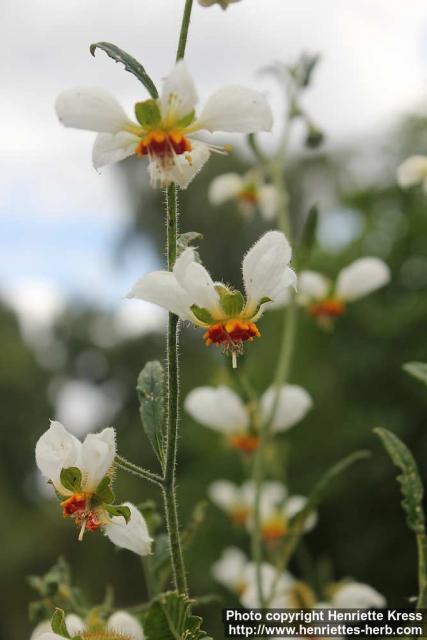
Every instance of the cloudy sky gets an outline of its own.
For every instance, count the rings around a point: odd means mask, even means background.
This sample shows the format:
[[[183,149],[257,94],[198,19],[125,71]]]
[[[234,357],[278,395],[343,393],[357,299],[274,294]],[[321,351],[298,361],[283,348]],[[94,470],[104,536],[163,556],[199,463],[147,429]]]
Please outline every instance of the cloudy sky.
[[[112,304],[127,291],[135,276],[152,267],[153,258],[149,252],[135,258],[118,274],[109,262],[109,253],[131,207],[113,168],[107,168],[99,175],[90,167],[92,134],[63,129],[57,122],[53,107],[56,95],[66,87],[100,85],[112,91],[130,112],[135,101],[145,98],[137,81],[100,52],[95,59],[89,55],[88,44],[101,40],[112,41],[139,58],[157,81],[170,70],[175,51],[183,0],[2,0],[1,40],[2,44],[1,70],[2,98],[0,105],[0,287],[9,289],[44,283],[66,293],[106,305]],[[303,49],[323,53],[314,88],[307,95],[306,104],[327,133],[330,146],[385,131],[403,113],[423,106],[427,92],[427,3],[423,0],[297,0],[242,0],[224,12],[217,6],[207,9],[195,4],[187,60],[196,81],[201,100],[221,84],[238,83],[260,88],[271,100],[276,113],[280,113],[279,95],[272,83],[256,75],[256,70],[274,60],[293,61]]]

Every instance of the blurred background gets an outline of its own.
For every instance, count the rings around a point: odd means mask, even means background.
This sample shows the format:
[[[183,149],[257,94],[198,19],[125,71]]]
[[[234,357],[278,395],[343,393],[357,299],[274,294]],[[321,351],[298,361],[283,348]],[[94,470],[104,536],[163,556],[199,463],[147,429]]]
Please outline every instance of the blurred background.
[[[28,603],[34,596],[26,582],[27,574],[42,574],[63,554],[71,564],[75,580],[95,602],[103,599],[105,583],[114,585],[118,607],[142,602],[146,591],[140,566],[129,552],[111,553],[111,544],[100,535],[90,535],[79,545],[72,524],[62,519],[57,502],[34,468],[34,443],[54,417],[79,437],[113,423],[117,430],[121,453],[146,467],[156,464],[139,422],[135,383],[144,362],[164,356],[165,313],[150,304],[122,299],[138,276],[163,264],[162,196],[148,186],[145,162],[132,159],[97,174],[91,167],[92,134],[62,129],[52,109],[57,94],[67,87],[100,85],[112,91],[131,114],[133,103],[145,97],[135,79],[101,53],[91,59],[88,45],[99,40],[112,41],[140,59],[157,83],[172,67],[182,7],[178,0],[58,1],[2,0],[2,100],[0,104],[0,334],[2,347],[0,390],[3,424],[0,434],[0,498],[2,521],[0,636],[13,640],[29,637]],[[331,334],[320,331],[305,313],[299,315],[298,345],[290,381],[307,387],[314,400],[314,408],[303,422],[280,440],[279,453],[286,462],[289,490],[306,494],[329,465],[358,448],[372,449],[373,457],[348,471],[321,507],[319,525],[306,539],[291,569],[314,583],[321,572],[335,579],[349,576],[378,588],[392,605],[404,606],[416,591],[415,551],[412,536],[405,527],[394,470],[371,430],[378,425],[392,429],[411,446],[424,474],[427,454],[427,395],[424,388],[401,371],[403,362],[427,359],[427,199],[420,189],[403,192],[395,185],[395,169],[410,153],[427,153],[427,9],[424,0],[360,0],[356,3],[274,0],[242,0],[223,13],[217,5],[207,10],[195,3],[187,56],[202,102],[216,87],[235,82],[261,89],[272,103],[278,125],[260,141],[267,152],[274,145],[283,111],[283,96],[272,80],[256,72],[274,60],[292,64],[303,50],[323,56],[304,104],[326,135],[326,144],[316,152],[304,150],[302,130],[295,129],[286,179],[295,226],[315,202],[322,213],[311,267],[333,276],[351,260],[364,255],[378,255],[391,266],[393,284],[353,306]],[[214,277],[239,286],[241,255],[268,227],[258,215],[245,222],[233,204],[213,209],[205,196],[211,180],[221,172],[248,170],[253,160],[243,140],[232,140],[236,150],[230,158],[213,158],[181,199],[181,230],[201,232],[200,255]],[[220,477],[243,481],[245,469],[218,436],[182,415],[179,472],[179,498],[182,522],[187,522],[210,482]],[[193,594],[223,593],[212,580],[209,569],[226,545],[249,546],[246,536],[230,529],[224,516],[212,504],[187,554]],[[182,396],[196,385],[230,382],[221,354],[205,348],[198,332],[184,327],[181,333]],[[262,321],[263,339],[253,344],[240,364],[260,392],[270,384],[281,323],[281,312],[273,312]],[[117,480],[117,496],[138,502],[159,496],[149,487],[121,474]],[[207,631],[220,638],[220,603],[204,608]]]

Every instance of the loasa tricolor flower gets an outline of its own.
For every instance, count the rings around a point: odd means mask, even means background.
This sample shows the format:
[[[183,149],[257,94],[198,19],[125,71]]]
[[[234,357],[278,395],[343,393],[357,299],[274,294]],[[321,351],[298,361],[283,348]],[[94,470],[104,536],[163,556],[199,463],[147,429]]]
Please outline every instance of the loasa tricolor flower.
[[[242,268],[246,299],[241,292],[231,288],[220,282],[214,282],[205,268],[197,262],[194,250],[188,247],[178,258],[172,272],[160,271],[150,273],[142,277],[133,287],[128,297],[141,299],[160,305],[181,318],[205,329],[204,339],[207,346],[214,344],[223,348],[224,352],[232,357],[233,367],[237,367],[237,356],[243,354],[243,344],[261,335],[256,324],[270,302],[283,300],[290,285],[296,287],[296,275],[289,266],[291,255],[291,247],[283,234],[277,231],[270,231],[260,238],[244,257]]]
[[[130,503],[115,505],[112,484],[116,451],[115,432],[113,428],[106,428],[101,433],[87,435],[83,443],[65,429],[61,423],[54,421],[49,428],[39,439],[36,445],[36,463],[42,473],[54,487],[61,502],[64,517],[71,517],[80,529],[79,540],[83,539],[84,531],[94,531],[101,528],[114,544],[130,550],[142,556],[150,553],[152,540],[149,535],[147,525],[142,515],[136,507]]]
[[[214,387],[205,386],[193,389],[185,399],[185,408],[194,420],[225,435],[232,446],[246,453],[250,453],[257,449],[259,444],[259,427],[264,421],[269,419],[275,396],[275,390],[272,386],[261,396],[259,404],[259,411],[250,405],[245,405],[238,395],[228,387],[224,386]],[[302,420],[312,406],[312,399],[306,390],[297,385],[288,385],[280,387],[277,408],[272,423],[272,431],[276,433],[287,430]]]
[[[74,614],[67,615],[65,618],[65,626],[70,638],[78,637],[82,640],[144,640],[144,636],[142,628],[138,621],[132,616],[124,611],[117,611],[104,622],[97,616],[93,619],[85,620]],[[34,630],[31,640],[63,640],[63,636],[51,631],[49,622],[45,622]]]
[[[398,183],[401,188],[407,188],[421,184],[424,191],[427,192],[427,156],[416,155],[408,158],[398,167],[397,174],[397,179]]]
[[[185,188],[209,158],[211,152],[228,153],[230,145],[222,146],[212,145],[194,137],[195,133],[205,130],[212,133],[216,131],[246,133],[271,130],[272,124],[272,112],[264,97],[257,91],[236,85],[222,88],[211,95],[197,118],[195,110],[197,95],[193,81],[182,59],[164,80],[160,98],[136,103],[135,114],[137,122],[130,120],[116,99],[103,89],[93,88],[78,88],[62,92],[56,101],[56,111],[59,119],[65,126],[98,132],[93,149],[93,165],[97,168],[116,162],[135,154],[139,157],[147,156],[149,160],[149,171],[152,185],[159,183],[164,186],[172,181]]]
[[[255,209],[258,208],[263,218],[268,221],[273,220],[277,213],[277,193],[276,189],[273,185],[265,183],[261,175],[256,171],[251,171],[243,176],[235,173],[229,173],[221,175],[215,178],[210,185],[208,195],[210,202],[215,205],[220,205],[230,200],[234,200],[237,204],[240,212],[246,217],[252,215]]]

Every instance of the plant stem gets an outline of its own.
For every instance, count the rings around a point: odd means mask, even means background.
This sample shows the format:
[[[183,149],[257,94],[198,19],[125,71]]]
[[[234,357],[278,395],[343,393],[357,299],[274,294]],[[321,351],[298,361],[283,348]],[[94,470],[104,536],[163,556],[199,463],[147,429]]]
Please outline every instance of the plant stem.
[[[426,573],[427,553],[427,539],[425,533],[417,533],[416,537],[418,556],[418,580],[419,592],[416,606],[417,610],[427,608],[427,577]]]
[[[181,27],[178,46],[177,51],[176,59],[177,61],[183,58],[185,53],[186,46],[191,15],[193,0],[186,0],[184,10]]]
[[[116,454],[115,460],[117,467],[123,470],[138,476],[155,484],[162,486],[163,480],[161,476],[157,474],[143,468],[129,461],[125,458]]]

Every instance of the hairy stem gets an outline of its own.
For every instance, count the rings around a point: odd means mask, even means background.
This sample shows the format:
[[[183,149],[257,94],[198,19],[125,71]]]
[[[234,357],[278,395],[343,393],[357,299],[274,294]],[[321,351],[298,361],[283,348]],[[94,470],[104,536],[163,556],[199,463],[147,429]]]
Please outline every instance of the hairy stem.
[[[416,537],[417,542],[418,560],[418,581],[419,593],[416,608],[419,609],[423,609],[427,608],[427,577],[426,573],[427,553],[427,539],[425,533],[418,533]]]
[[[115,461],[117,467],[129,473],[131,473],[160,486],[162,485],[163,480],[161,476],[157,474],[143,468],[129,461],[125,458],[116,454]]]

